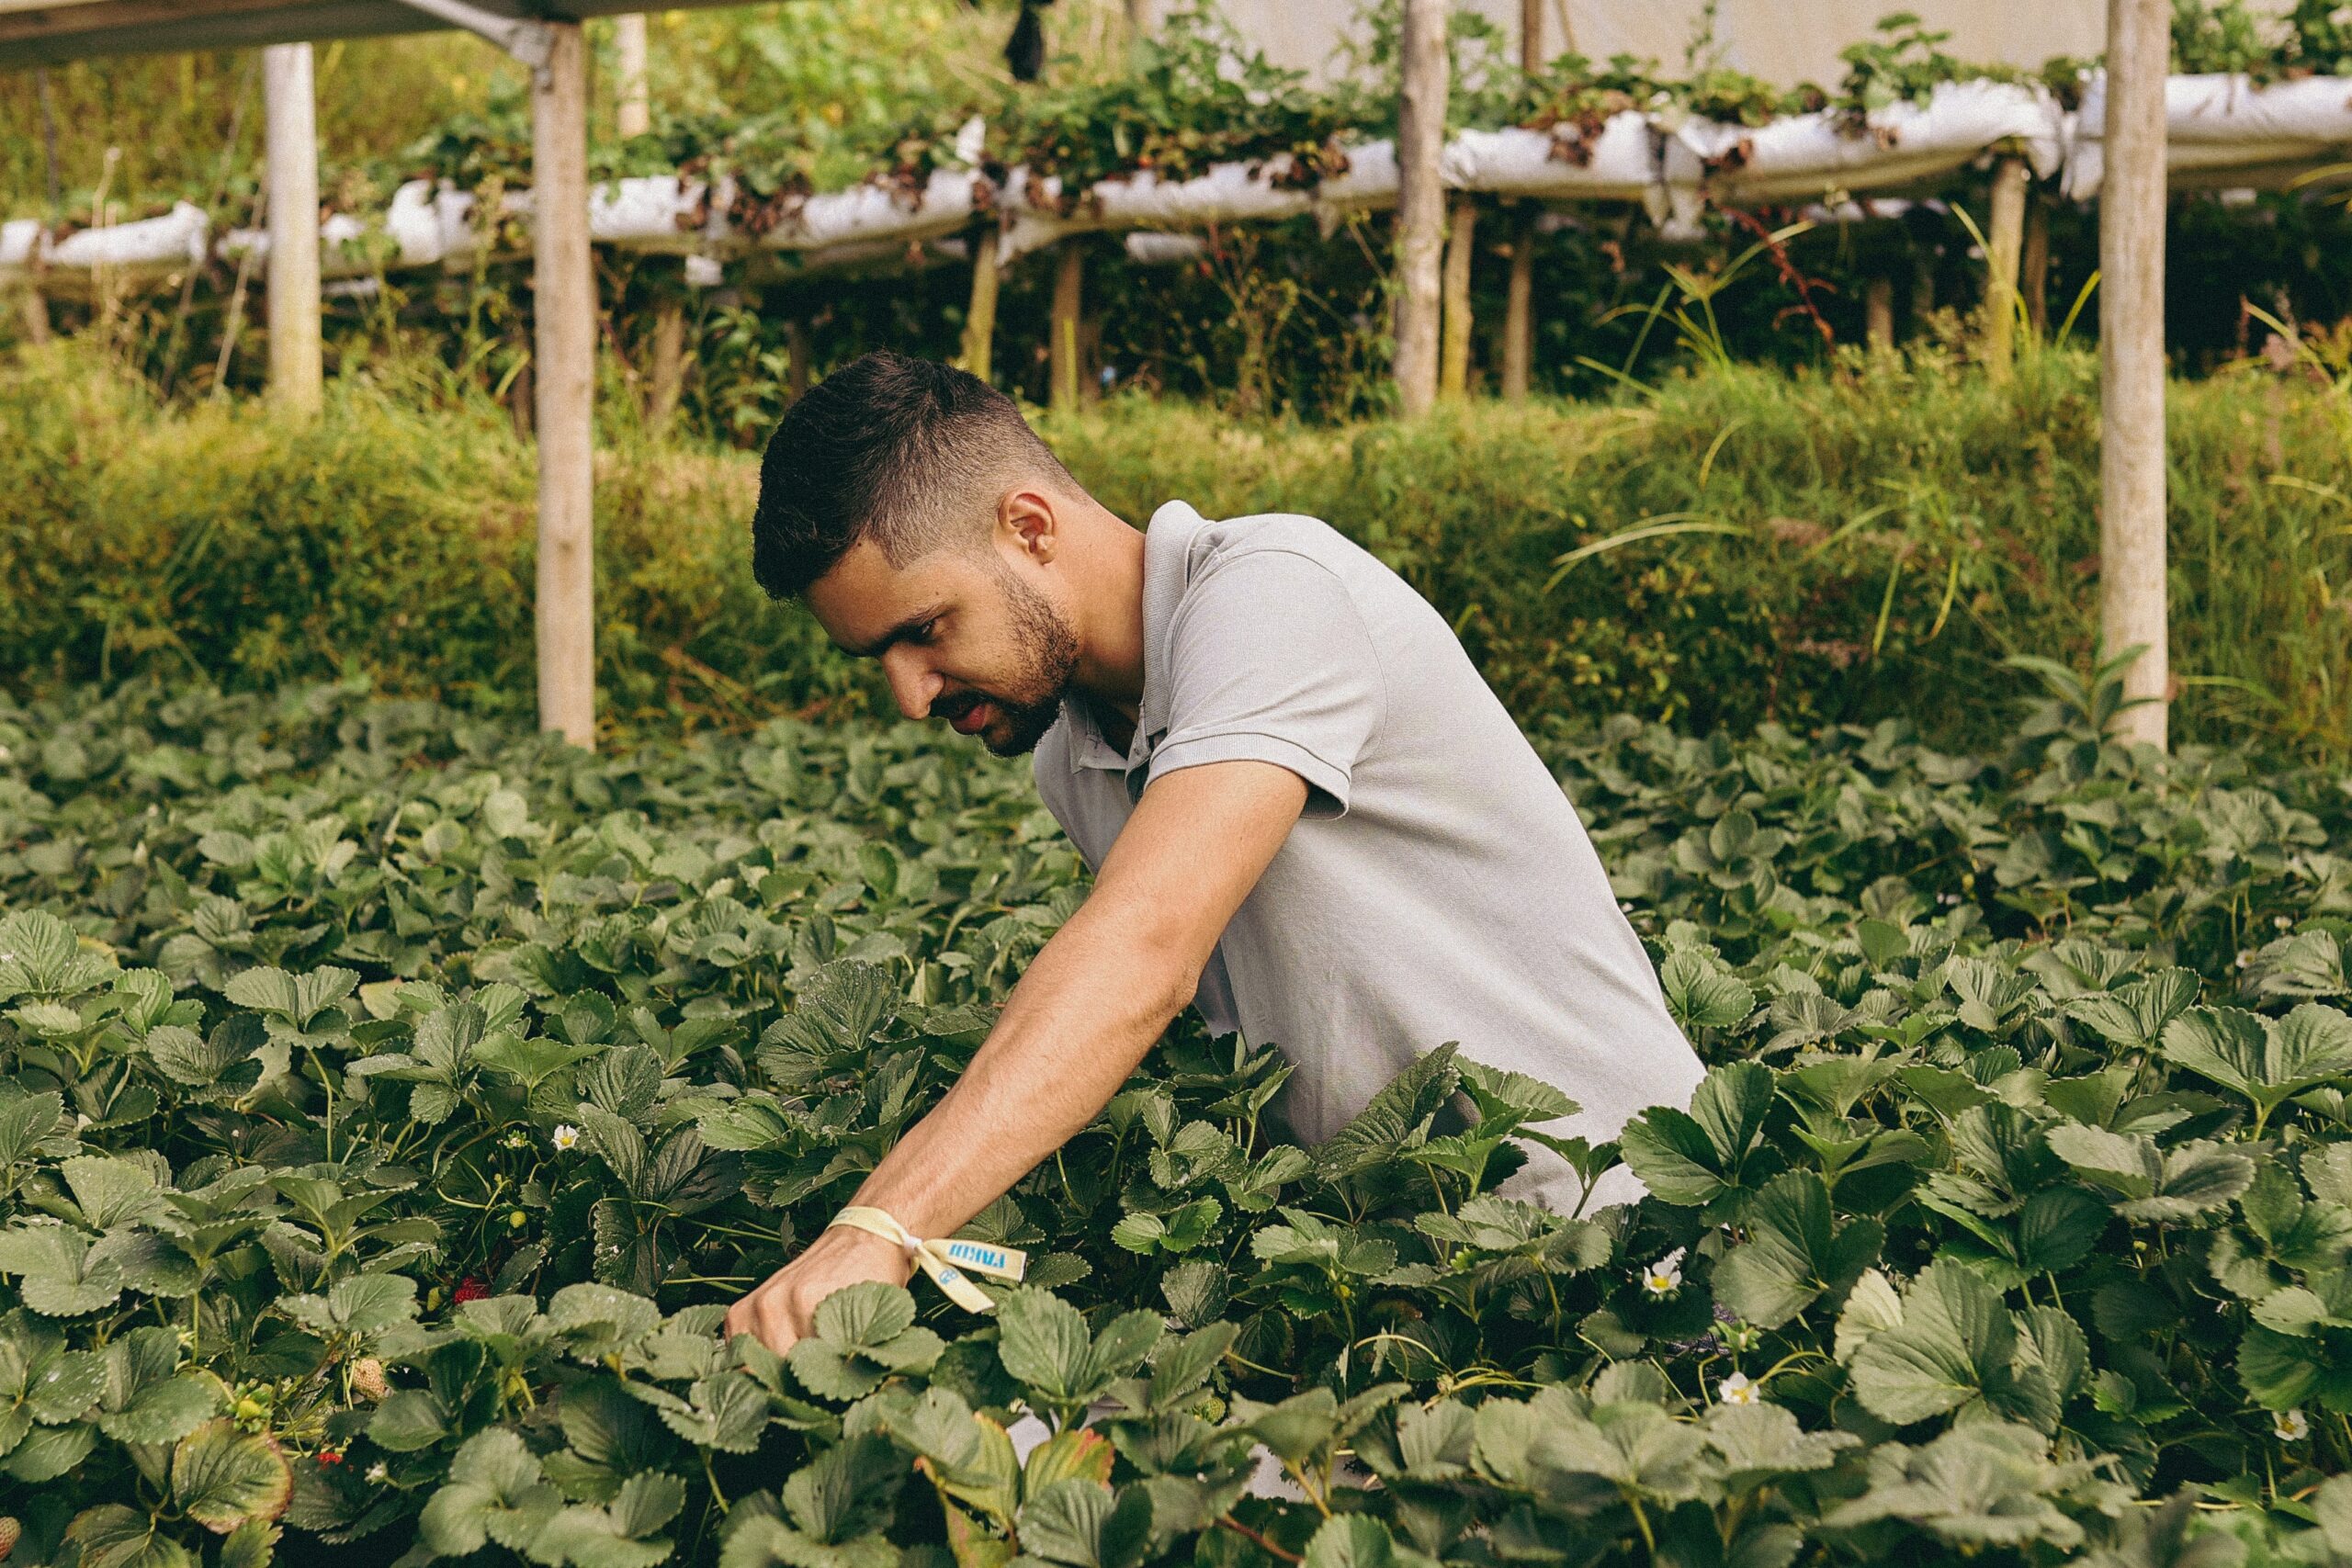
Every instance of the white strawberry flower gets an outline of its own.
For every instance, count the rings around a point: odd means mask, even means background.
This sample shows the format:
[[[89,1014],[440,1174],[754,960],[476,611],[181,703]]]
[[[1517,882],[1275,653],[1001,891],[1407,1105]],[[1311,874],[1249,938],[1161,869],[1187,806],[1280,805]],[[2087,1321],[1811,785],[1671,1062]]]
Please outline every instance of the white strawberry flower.
[[[379,1461],[371,1464],[365,1473],[365,1478],[370,1484],[382,1485],[389,1482],[389,1470],[385,1462]]]
[[[578,1144],[580,1135],[577,1128],[570,1124],[560,1124],[552,1130],[550,1140],[553,1146],[559,1152],[569,1151]]]
[[[2293,1442],[2301,1440],[2310,1435],[2310,1424],[2305,1415],[2299,1407],[2278,1413],[2274,1419],[2274,1434],[2281,1442]]]
[[[1731,1405],[1753,1405],[1761,1403],[1761,1385],[1753,1382],[1743,1373],[1735,1371],[1722,1380],[1718,1386],[1718,1399],[1721,1404]]]
[[[1669,1295],[1678,1291],[1682,1281],[1681,1262],[1686,1249],[1678,1247],[1651,1265],[1643,1272],[1642,1286],[1649,1295],[1661,1297]]]

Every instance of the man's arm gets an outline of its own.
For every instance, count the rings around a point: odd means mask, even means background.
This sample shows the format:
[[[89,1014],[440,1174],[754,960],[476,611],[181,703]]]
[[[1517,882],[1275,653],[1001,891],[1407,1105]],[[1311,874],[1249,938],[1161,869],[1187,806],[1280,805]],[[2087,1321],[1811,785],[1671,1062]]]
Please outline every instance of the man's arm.
[[[1091,1122],[1191,998],[1216,942],[1301,815],[1307,786],[1298,774],[1269,761],[1227,761],[1182,769],[1152,782],[1104,860],[1090,897],[1031,964],[970,1066],[933,1111],[907,1133],[861,1185],[854,1202],[887,1210],[917,1236],[946,1237]],[[727,1334],[752,1333],[780,1353],[806,1333],[816,1304],[833,1291],[866,1280],[905,1283],[911,1268],[898,1245],[861,1231],[833,1227],[729,1311]]]

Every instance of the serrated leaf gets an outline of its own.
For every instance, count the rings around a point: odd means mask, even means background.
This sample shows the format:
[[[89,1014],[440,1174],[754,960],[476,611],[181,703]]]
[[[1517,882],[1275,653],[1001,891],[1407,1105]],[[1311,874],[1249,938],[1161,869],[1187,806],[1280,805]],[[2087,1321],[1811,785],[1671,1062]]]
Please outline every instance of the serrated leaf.
[[[1766,1328],[1780,1327],[1826,1295],[1838,1295],[1876,1260],[1884,1232],[1876,1221],[1864,1219],[1835,1226],[1826,1183],[1813,1172],[1791,1172],[1776,1179],[1759,1192],[1744,1215],[1748,1239],[1725,1255],[1712,1276],[1717,1299],[1744,1319]]]
[[[243,1433],[227,1418],[214,1418],[180,1439],[172,1452],[171,1481],[173,1498],[188,1516],[216,1533],[226,1534],[250,1519],[271,1520],[283,1513],[291,1495],[293,1479],[290,1467],[275,1442],[266,1437]]]

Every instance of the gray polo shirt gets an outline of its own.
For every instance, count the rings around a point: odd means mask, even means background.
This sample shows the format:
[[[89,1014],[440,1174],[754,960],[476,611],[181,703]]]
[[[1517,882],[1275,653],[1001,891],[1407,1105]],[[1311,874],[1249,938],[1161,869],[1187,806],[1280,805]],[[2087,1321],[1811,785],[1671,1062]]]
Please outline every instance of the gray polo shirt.
[[[1320,520],[1281,513],[1211,522],[1180,501],[1154,513],[1146,536],[1144,682],[1134,740],[1123,755],[1107,742],[1084,698],[1072,697],[1034,755],[1039,793],[1091,867],[1098,868],[1150,779],[1195,764],[1247,758],[1288,767],[1310,785],[1306,810],[1221,936],[1195,999],[1211,1030],[1279,1048],[1296,1067],[1280,1109],[1310,1143],[1331,1135],[1418,1055],[1453,1040],[1468,1058],[1551,1082],[1580,1104],[1581,1113],[1545,1131],[1611,1138],[1632,1113],[1656,1103],[1684,1107],[1703,1069],[1667,1010],[1647,955],[1622,913],[1577,813],[1437,612],[1386,567]],[[1567,1211],[1578,1203],[1577,1178],[1555,1155],[1530,1146],[1531,1163],[1509,1190]],[[1638,1198],[1641,1186],[1622,1168],[1599,1183],[1594,1204]]]

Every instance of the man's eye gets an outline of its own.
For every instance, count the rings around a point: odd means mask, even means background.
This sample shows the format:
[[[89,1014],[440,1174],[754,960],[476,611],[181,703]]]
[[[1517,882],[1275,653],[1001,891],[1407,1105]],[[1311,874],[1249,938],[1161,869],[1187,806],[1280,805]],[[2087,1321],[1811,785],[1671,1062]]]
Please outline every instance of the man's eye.
[[[912,639],[919,642],[929,642],[933,637],[940,620],[935,617],[923,623],[913,631]]]

